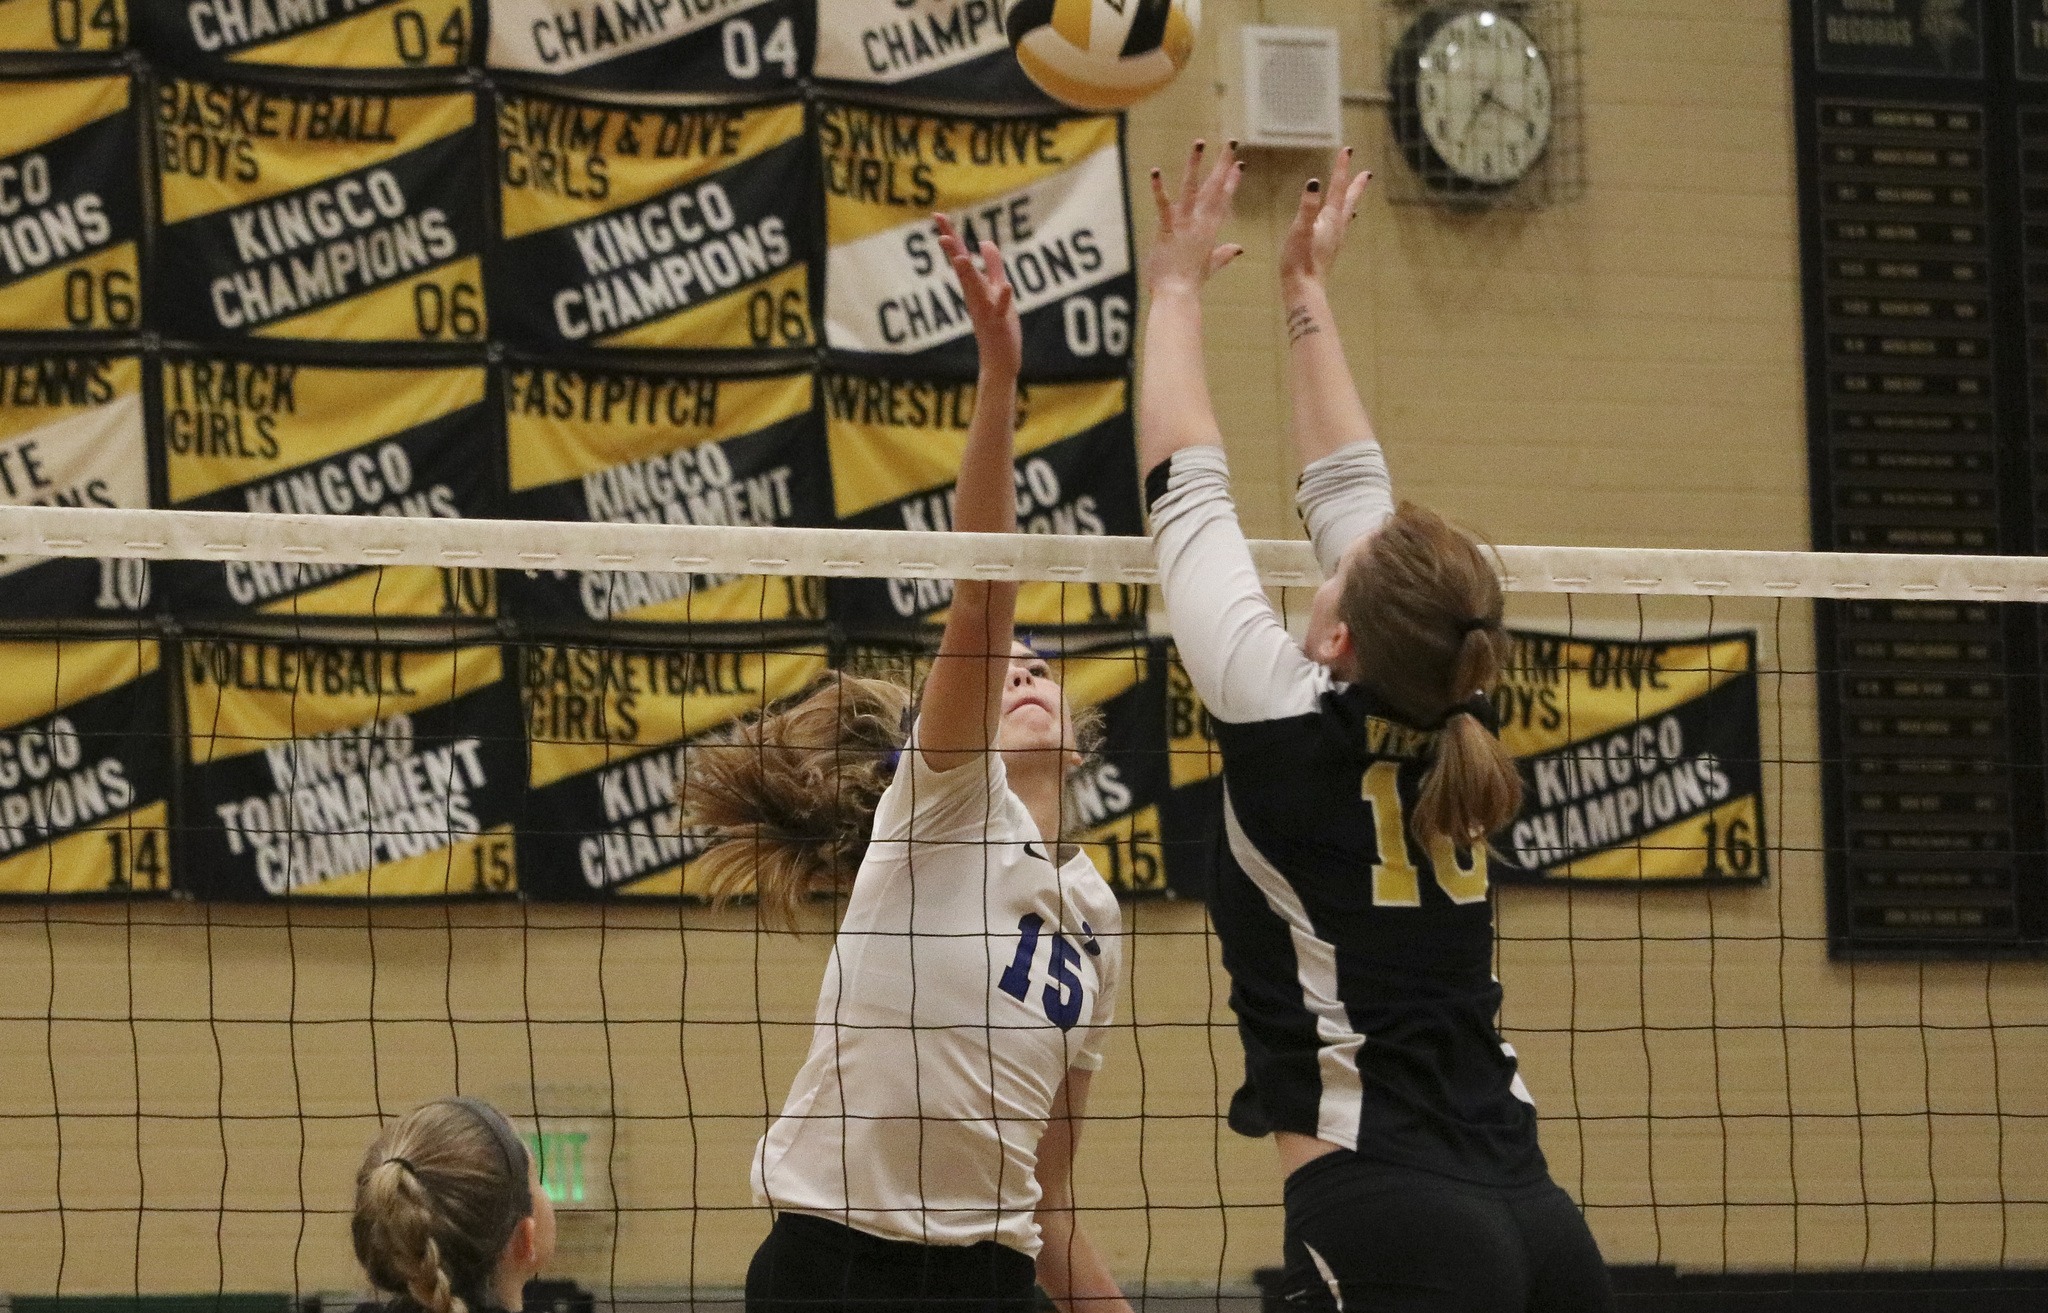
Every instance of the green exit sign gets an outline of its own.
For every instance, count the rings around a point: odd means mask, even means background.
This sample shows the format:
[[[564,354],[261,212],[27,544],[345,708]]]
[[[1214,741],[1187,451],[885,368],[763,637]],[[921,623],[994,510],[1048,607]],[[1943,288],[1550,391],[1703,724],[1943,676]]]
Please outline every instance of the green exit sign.
[[[572,1205],[584,1203],[589,1197],[586,1175],[587,1152],[591,1137],[588,1131],[524,1132],[522,1137],[539,1165],[542,1186],[552,1203]]]

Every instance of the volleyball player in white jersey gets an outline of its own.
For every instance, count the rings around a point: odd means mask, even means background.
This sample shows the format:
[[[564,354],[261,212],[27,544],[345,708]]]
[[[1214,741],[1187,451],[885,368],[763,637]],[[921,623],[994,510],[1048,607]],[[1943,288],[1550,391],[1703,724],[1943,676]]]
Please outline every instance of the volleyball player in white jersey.
[[[861,853],[818,1002],[812,1046],[779,1116],[757,1147],[752,1183],[776,1219],[748,1272],[747,1303],[752,1313],[1029,1310],[1037,1281],[1068,1313],[1128,1313],[1128,1305],[1073,1213],[1069,1176],[1119,982],[1120,914],[1111,890],[1083,850],[1059,843],[1067,773],[1081,762],[1071,716],[1044,660],[1013,640],[1015,584],[960,580],[907,744],[901,743],[908,693],[877,682],[838,677],[792,710],[743,730],[727,748],[703,754],[684,790],[689,815],[737,839],[708,853],[715,888],[757,887],[765,906],[785,909],[840,880],[832,865]],[[1012,443],[1022,336],[1012,292],[994,246],[982,244],[979,267],[943,218],[941,240],[962,287],[980,349],[980,383],[957,486],[954,528],[970,532],[1016,531]]]
[[[1476,542],[1427,510],[1394,502],[1385,463],[1344,359],[1323,281],[1364,187],[1340,153],[1328,193],[1310,181],[1282,253],[1294,448],[1304,465],[1297,501],[1326,575],[1297,644],[1263,593],[1236,517],[1205,375],[1200,288],[1239,248],[1215,245],[1240,173],[1230,151],[1201,179],[1198,142],[1177,197],[1152,174],[1161,232],[1147,260],[1148,328],[1140,391],[1140,453],[1168,618],[1188,673],[1215,721],[1224,775],[1224,844],[1211,904],[1246,1057],[1246,1080],[1229,1109],[1233,1130],[1274,1138],[1285,1173],[1285,1295],[1291,1307],[1351,1313],[1601,1313],[1613,1304],[1599,1250],[1575,1203],[1549,1179],[1531,1100],[1499,1031],[1486,841],[1519,807],[1520,777],[1494,732],[1491,697],[1506,651],[1500,581]]]

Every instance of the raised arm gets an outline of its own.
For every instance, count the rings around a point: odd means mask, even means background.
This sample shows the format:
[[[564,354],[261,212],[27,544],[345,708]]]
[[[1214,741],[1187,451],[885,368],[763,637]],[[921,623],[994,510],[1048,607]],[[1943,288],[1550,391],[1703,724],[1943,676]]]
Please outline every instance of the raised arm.
[[[1072,1174],[1092,1078],[1089,1070],[1070,1068],[1054,1101],[1051,1117],[1039,1145],[1037,1175],[1042,1195],[1037,1212],[1043,1245],[1037,1260],[1037,1282],[1063,1313],[1132,1313],[1120,1287],[1077,1219],[1072,1196]]]
[[[1144,267],[1150,302],[1140,370],[1139,447],[1163,601],[1183,663],[1210,713],[1226,723],[1242,723],[1302,712],[1314,705],[1312,665],[1281,624],[1258,579],[1229,491],[1227,464],[1206,381],[1200,293],[1209,276],[1233,260],[1242,248],[1215,240],[1228,214],[1240,171],[1231,145],[1203,178],[1203,144],[1196,142],[1177,194],[1170,195],[1156,168],[1150,177],[1160,228]]]
[[[1289,341],[1287,370],[1291,400],[1290,438],[1303,474],[1297,490],[1297,504],[1326,576],[1336,572],[1346,547],[1375,530],[1395,508],[1385,463],[1342,346],[1327,290],[1327,280],[1372,174],[1350,175],[1350,148],[1337,152],[1327,188],[1316,178],[1308,182],[1281,253],[1280,280]]]
[[[1201,173],[1206,144],[1198,140],[1192,147],[1177,195],[1170,196],[1158,169],[1151,170],[1150,181],[1160,225],[1144,269],[1149,305],[1145,346],[1140,365],[1138,421],[1140,468],[1147,475],[1179,449],[1222,443],[1206,379],[1201,292],[1208,278],[1243,252],[1239,245],[1219,245],[1215,239],[1228,216],[1242,170],[1233,142],[1228,144],[1205,178]]]
[[[986,241],[981,244],[979,266],[946,217],[935,216],[942,246],[962,287],[979,349],[979,373],[975,405],[956,488],[953,528],[962,532],[1014,532],[1017,527],[1012,444],[1022,352],[1020,320],[997,247]],[[1017,587],[1016,583],[958,580],[938,652],[923,688],[917,736],[923,759],[932,770],[942,772],[987,756],[999,728],[1003,686],[1009,668]]]

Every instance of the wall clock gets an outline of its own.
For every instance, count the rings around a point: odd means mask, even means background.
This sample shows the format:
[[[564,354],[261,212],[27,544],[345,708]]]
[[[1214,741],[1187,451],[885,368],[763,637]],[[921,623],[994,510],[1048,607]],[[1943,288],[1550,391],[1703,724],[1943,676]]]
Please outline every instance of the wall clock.
[[[1552,60],[1537,37],[1502,6],[1469,5],[1431,8],[1416,18],[1397,42],[1389,73],[1390,113],[1396,141],[1421,181],[1440,196],[1483,200],[1515,188],[1537,168],[1552,144],[1558,107]]]

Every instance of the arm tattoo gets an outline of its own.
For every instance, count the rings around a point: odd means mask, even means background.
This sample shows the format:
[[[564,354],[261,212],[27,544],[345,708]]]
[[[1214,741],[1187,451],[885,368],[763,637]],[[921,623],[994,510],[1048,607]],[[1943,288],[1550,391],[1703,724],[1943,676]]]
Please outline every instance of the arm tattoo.
[[[1321,331],[1313,313],[1306,306],[1296,306],[1290,310],[1287,321],[1287,327],[1290,345],[1298,342]]]

